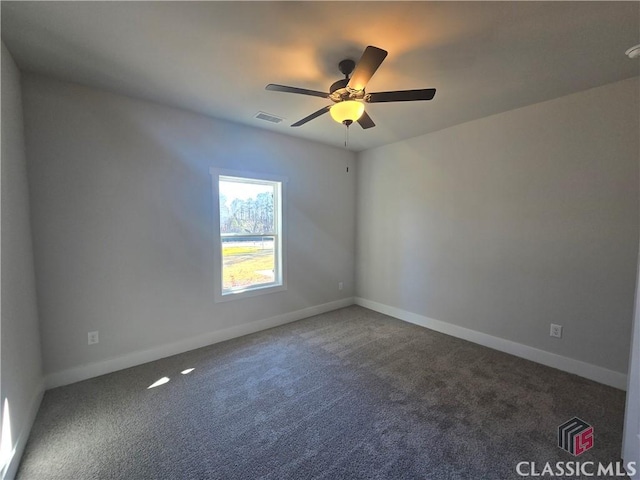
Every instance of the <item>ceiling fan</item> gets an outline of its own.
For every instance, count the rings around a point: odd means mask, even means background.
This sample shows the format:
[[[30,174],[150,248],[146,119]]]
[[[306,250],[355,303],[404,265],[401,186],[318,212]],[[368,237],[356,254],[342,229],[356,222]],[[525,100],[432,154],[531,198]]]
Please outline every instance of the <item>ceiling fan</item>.
[[[436,92],[435,88],[425,89],[366,93],[365,87],[386,57],[388,52],[373,46],[367,46],[357,64],[351,59],[342,60],[339,64],[339,69],[346,77],[332,84],[328,93],[312,90],[275,84],[266,85],[266,90],[300,94],[330,99],[335,104],[326,106],[290,126],[298,127],[330,111],[333,119],[349,127],[356,120],[364,130],[375,126],[374,122],[364,109],[364,103],[401,102],[433,99]]]

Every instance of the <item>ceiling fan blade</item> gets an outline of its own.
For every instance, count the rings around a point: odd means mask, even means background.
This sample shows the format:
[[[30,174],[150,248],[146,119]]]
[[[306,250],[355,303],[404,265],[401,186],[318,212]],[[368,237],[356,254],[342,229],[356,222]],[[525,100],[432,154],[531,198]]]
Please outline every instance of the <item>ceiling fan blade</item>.
[[[324,98],[328,98],[330,94],[322,92],[313,90],[304,89],[295,87],[286,86],[275,84],[270,84],[266,86],[266,90],[283,92],[288,93],[293,93],[305,95],[314,96]]]
[[[386,57],[388,52],[379,48],[372,46],[367,46],[362,56],[358,62],[347,86],[351,89],[360,91],[364,89],[366,85]]]
[[[375,127],[375,124],[371,118],[367,113],[365,110],[362,115],[357,121],[363,129],[367,129],[370,128]]]
[[[311,120],[312,120],[328,112],[330,109],[332,105],[328,105],[306,117],[291,125],[291,127],[297,127],[303,125]]]
[[[366,97],[366,101],[370,103],[393,102],[413,101],[424,100],[430,100],[434,98],[437,89],[430,89],[395,91],[371,93]]]

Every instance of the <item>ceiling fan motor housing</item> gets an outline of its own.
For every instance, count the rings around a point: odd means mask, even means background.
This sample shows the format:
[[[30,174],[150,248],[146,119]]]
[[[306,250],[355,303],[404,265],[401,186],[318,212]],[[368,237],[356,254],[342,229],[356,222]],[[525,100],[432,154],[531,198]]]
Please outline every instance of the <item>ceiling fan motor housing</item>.
[[[337,81],[332,84],[329,90],[330,94],[334,94],[336,92],[340,90],[346,90],[346,87],[350,79],[346,78]]]
[[[360,100],[365,97],[364,90],[354,90],[346,87],[350,80],[349,76],[354,70],[356,65],[354,61],[349,59],[346,59],[339,62],[339,69],[345,76],[345,78],[337,81],[332,84],[329,90],[329,98],[336,103],[339,102],[349,100]]]

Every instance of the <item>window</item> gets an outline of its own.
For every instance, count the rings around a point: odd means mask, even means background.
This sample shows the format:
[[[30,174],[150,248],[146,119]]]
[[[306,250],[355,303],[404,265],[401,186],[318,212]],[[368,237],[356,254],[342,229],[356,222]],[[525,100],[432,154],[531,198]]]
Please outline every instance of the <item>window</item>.
[[[245,172],[235,172],[212,169],[214,201],[214,220],[217,232],[216,251],[216,301],[223,301],[286,289],[284,270],[283,208],[284,188],[286,179]]]

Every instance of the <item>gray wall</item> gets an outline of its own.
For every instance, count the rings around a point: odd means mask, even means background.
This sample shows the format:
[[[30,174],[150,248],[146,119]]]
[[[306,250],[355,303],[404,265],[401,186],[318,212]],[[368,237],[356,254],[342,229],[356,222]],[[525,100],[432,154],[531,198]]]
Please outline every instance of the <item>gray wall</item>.
[[[478,120],[362,153],[359,158],[358,197],[357,296],[620,372],[627,370],[638,246],[638,186],[639,118],[638,79],[635,78]],[[548,337],[551,322],[565,326],[562,340]]]
[[[2,43],[1,62],[1,201],[1,325],[0,329],[1,345],[1,406],[8,400],[12,435],[12,448],[18,447],[13,464],[9,467],[7,478],[11,477],[19,458],[40,400],[43,389],[40,347],[36,301],[27,180],[27,168],[25,156],[22,103],[20,84],[20,74],[6,47]]]
[[[33,225],[45,373],[50,373],[159,346],[210,332],[354,296],[355,180],[354,164],[346,174],[346,164],[356,162],[353,152],[207,118],[196,114],[85,87],[25,74],[23,86]],[[239,300],[214,304],[213,232],[210,166],[288,176],[288,291]],[[87,346],[87,331],[100,331],[100,344]],[[344,291],[338,291],[337,282],[344,281]]]

